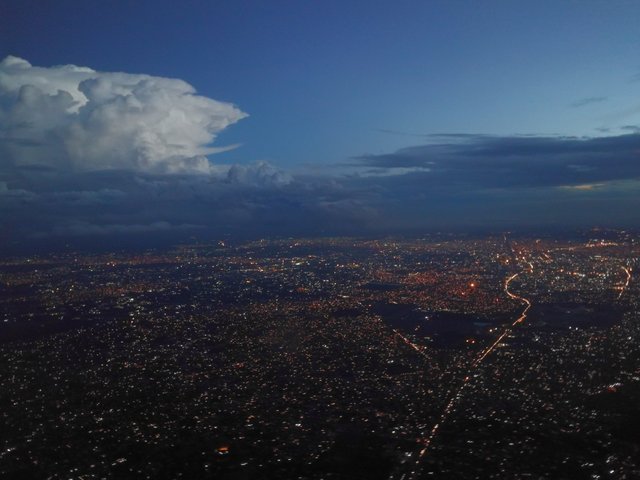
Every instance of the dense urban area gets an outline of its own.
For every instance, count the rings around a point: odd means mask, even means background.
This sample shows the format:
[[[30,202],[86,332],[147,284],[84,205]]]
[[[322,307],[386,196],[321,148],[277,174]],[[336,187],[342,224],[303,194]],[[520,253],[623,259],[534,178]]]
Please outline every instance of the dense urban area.
[[[168,250],[91,254],[71,252],[0,260],[0,477],[56,479],[150,478],[173,479],[460,479],[623,479],[640,478],[640,282],[636,281],[640,235],[622,231],[594,230],[570,237],[521,237],[506,233],[483,237],[438,234],[416,239],[288,239],[182,245]]]

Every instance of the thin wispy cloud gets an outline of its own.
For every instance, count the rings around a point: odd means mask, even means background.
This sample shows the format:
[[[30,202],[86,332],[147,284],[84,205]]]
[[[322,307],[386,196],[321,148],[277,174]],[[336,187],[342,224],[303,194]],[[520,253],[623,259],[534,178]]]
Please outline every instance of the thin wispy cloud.
[[[602,183],[598,183],[596,184],[585,184],[577,185],[561,186],[560,188],[565,190],[574,191],[591,191],[605,187],[606,184]]]
[[[588,97],[577,100],[571,103],[570,106],[576,108],[584,107],[590,105],[607,101],[609,97],[599,96],[595,96],[593,97]]]

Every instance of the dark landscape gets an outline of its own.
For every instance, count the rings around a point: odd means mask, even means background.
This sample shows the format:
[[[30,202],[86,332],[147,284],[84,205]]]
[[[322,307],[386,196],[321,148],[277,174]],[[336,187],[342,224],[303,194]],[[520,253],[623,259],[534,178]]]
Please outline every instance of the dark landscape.
[[[634,478],[640,474],[636,460],[640,447],[637,431],[640,400],[638,285],[633,275],[640,249],[640,236],[618,231],[616,241],[598,247],[599,239],[561,240],[522,238],[505,242],[506,237],[359,240],[350,238],[273,240],[233,245],[186,245],[162,251],[103,254],[66,253],[5,259],[1,264],[0,374],[4,385],[0,398],[3,421],[0,472],[4,478],[290,478],[410,478],[434,475],[439,478]]]

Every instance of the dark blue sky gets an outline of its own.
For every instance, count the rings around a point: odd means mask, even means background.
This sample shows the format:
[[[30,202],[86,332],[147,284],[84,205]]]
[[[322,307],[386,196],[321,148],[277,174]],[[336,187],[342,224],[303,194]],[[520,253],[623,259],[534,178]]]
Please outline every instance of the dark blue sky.
[[[492,1],[482,2],[365,1],[199,2],[146,1],[127,2],[6,0],[0,4],[0,59],[12,55],[32,64],[9,62],[0,74],[0,154],[0,195],[21,201],[0,211],[16,235],[79,232],[82,226],[96,234],[116,230],[172,229],[176,225],[223,229],[259,219],[267,232],[279,232],[302,216],[325,231],[356,223],[363,228],[382,222],[389,230],[411,226],[527,223],[518,212],[527,212],[532,224],[563,224],[567,213],[587,206],[592,215],[578,216],[581,223],[633,223],[629,215],[609,216],[597,212],[621,205],[626,212],[635,200],[638,126],[640,121],[640,4],[633,2]],[[226,187],[213,186],[197,200],[183,192],[178,208],[141,210],[137,218],[102,212],[133,200],[122,176],[159,176],[171,192],[178,175],[204,174],[209,185],[222,181]],[[42,216],[38,228],[21,225],[26,195],[40,195],[47,193],[110,191],[119,198],[104,202],[96,214],[66,204]],[[219,102],[208,103],[180,84],[142,81],[140,76],[118,76],[110,71],[178,79],[190,84],[199,95]],[[55,66],[70,64],[93,69],[94,73],[76,76]],[[544,199],[559,202],[554,214],[539,212]],[[238,146],[228,152],[213,154],[205,146],[214,139],[213,147]],[[81,104],[71,107],[56,93],[60,88]],[[94,178],[114,169],[121,173],[111,182]],[[608,138],[610,151],[595,150],[597,138]],[[125,97],[145,114],[121,108]],[[503,207],[509,198],[522,202],[518,210]],[[498,148],[489,155],[475,154],[489,146]],[[180,207],[191,210],[186,220],[181,222]],[[205,154],[215,169],[197,162]],[[522,150],[522,138],[538,138]],[[19,88],[37,84],[37,93]],[[235,182],[234,193],[222,192]],[[145,204],[144,193],[134,201]],[[471,136],[433,136],[453,133]]]
[[[22,0],[2,2],[0,56],[16,55],[42,67],[70,63],[104,71],[119,71],[180,78],[190,83],[203,95],[235,103],[251,116],[224,134],[223,141],[243,143],[245,147],[227,158],[234,161],[268,160],[278,165],[289,166],[309,162],[335,162],[354,155],[387,151],[409,145],[412,140],[382,133],[378,129],[414,133],[471,132],[509,135],[514,133],[596,135],[601,127],[615,129],[638,120],[638,115],[626,112],[637,103],[638,86],[630,80],[640,72],[640,4],[633,2],[545,2],[377,1],[189,2],[157,1],[115,2],[75,1],[46,2]],[[587,99],[603,99],[577,108],[571,106]]]

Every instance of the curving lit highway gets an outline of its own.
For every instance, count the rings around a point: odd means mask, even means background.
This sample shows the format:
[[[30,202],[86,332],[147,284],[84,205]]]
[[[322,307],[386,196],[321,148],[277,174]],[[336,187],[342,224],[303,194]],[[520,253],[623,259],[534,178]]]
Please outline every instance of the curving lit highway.
[[[464,377],[456,388],[452,391],[435,423],[425,436],[419,440],[421,448],[416,458],[406,466],[413,466],[410,471],[396,472],[399,476],[392,475],[391,479],[396,478],[403,480],[414,479],[421,474],[420,464],[428,453],[443,424],[455,410],[471,380],[474,376],[474,371],[500,346],[504,339],[510,335],[518,325],[525,321],[532,307],[532,303],[530,299],[516,293],[511,290],[513,282],[523,274],[534,274],[534,265],[520,252],[513,251],[516,262],[524,262],[526,266],[520,271],[509,276],[504,280],[503,291],[507,297],[520,303],[523,307],[516,319],[505,327],[492,343],[479,352],[475,358],[469,365]],[[628,289],[632,279],[632,267],[620,265],[626,276],[625,280],[621,283],[616,283],[613,288],[619,292],[615,300],[620,300]],[[423,347],[414,343],[394,329],[395,334],[399,336],[405,343],[421,355],[428,359]],[[542,252],[539,260],[545,263],[553,262],[553,258],[546,252]],[[408,458],[415,456],[407,453]]]
[[[527,262],[530,269],[514,274],[506,279],[504,285],[504,293],[512,299],[522,302],[525,307],[518,318],[508,327],[502,333],[493,344],[486,348],[475,361],[472,366],[472,368],[480,364],[501,342],[504,337],[511,333],[512,329],[517,325],[525,320],[532,305],[529,299],[515,294],[510,291],[509,288],[510,283],[522,273],[524,272],[533,274],[534,270],[533,266],[531,262]]]
[[[488,356],[497,348],[505,337],[509,335],[516,326],[525,320],[532,305],[531,300],[511,292],[509,288],[511,283],[519,276],[524,273],[534,273],[534,268],[532,263],[525,260],[528,266],[528,268],[510,276],[504,281],[504,291],[507,296],[512,299],[520,302],[525,306],[517,319],[507,327],[503,331],[492,344],[480,352],[480,353],[470,366],[461,384],[454,392],[447,402],[437,421],[430,430],[428,435],[420,441],[422,447],[417,457],[414,470],[408,476],[406,473],[399,477],[402,480],[414,478],[419,472],[419,466],[422,460],[427,453],[441,426],[447,419],[454,410],[457,403],[462,397],[464,391],[471,379],[473,372],[484,360]],[[420,347],[405,337],[396,330],[393,332],[400,337],[405,343],[426,358],[428,358]]]
[[[617,298],[619,300],[627,289],[630,283],[632,276],[632,271],[631,269],[624,266],[621,266],[627,276],[625,283],[620,288],[620,292]]]

